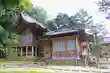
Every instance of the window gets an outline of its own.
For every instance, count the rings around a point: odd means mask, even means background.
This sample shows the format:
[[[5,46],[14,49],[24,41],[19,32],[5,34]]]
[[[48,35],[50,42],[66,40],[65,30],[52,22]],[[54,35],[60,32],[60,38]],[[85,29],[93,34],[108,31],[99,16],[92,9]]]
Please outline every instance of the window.
[[[72,50],[76,49],[76,45],[75,40],[54,40],[53,43],[53,48],[54,50],[52,51],[59,51]]]
[[[63,45],[65,49],[66,50],[67,50],[68,44],[68,40],[63,40]]]
[[[56,51],[64,51],[65,50],[63,41],[62,40],[58,40],[54,43],[56,44],[55,48],[56,46]]]
[[[67,50],[72,50],[76,49],[76,45],[75,40],[67,40]]]

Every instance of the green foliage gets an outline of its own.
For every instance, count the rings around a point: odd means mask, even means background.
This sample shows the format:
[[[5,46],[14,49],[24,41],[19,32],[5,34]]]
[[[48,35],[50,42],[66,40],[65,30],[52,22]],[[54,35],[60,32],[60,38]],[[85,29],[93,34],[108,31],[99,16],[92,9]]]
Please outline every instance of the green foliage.
[[[100,39],[101,41],[103,37],[106,33],[107,35],[107,32],[103,24],[99,23],[95,24],[94,23],[92,16],[88,15],[88,14],[84,9],[80,9],[76,14],[72,16],[68,16],[67,14],[59,13],[58,14],[56,17],[55,19],[54,17],[54,19],[50,21],[51,20],[48,21],[46,26],[51,30],[53,31],[57,31],[62,29],[66,29],[64,28],[69,29],[76,29],[74,28],[83,29],[88,29],[90,30],[86,32],[88,32],[94,34],[92,35],[96,34],[97,36],[96,40],[100,41]]]
[[[52,29],[53,31],[53,26],[55,30],[58,30],[66,28],[72,29],[77,28],[81,29],[84,28],[90,28],[91,26],[92,24],[93,26],[93,21],[92,16],[89,16],[87,12],[83,9],[80,9],[76,14],[72,16],[68,16],[67,14],[59,13],[58,14],[55,19],[52,20],[53,23],[51,23],[52,28],[50,27],[49,27],[50,31]],[[47,23],[47,26],[51,26],[50,25],[50,23]],[[49,20],[49,22],[50,22],[50,21]],[[56,28],[58,29],[55,29]]]
[[[56,25],[55,27],[57,27],[57,30],[59,30],[59,29],[69,28],[69,29],[79,28],[80,29],[80,28],[90,28],[91,25],[93,25],[93,19],[92,19],[92,16],[89,16],[88,13],[85,10],[81,9],[76,14],[72,16],[68,16],[67,14],[59,13],[58,14],[55,19],[52,20],[53,23],[51,23],[51,24],[53,24],[53,26]],[[50,25],[50,23],[47,23],[47,26],[49,26]],[[49,27],[51,29],[51,27]],[[52,28],[54,28],[52,27]],[[55,30],[56,30],[56,29]]]
[[[77,24],[76,20],[77,21],[75,17],[74,16],[70,16],[70,18],[67,14],[59,13],[57,14],[59,15],[55,16],[57,17],[52,20],[48,21],[46,26],[51,30],[55,31],[58,30],[66,28],[72,29],[70,28],[74,27],[75,24]],[[51,26],[52,26],[52,27],[51,28]]]
[[[31,1],[29,0],[1,0],[0,3],[0,7],[4,8],[4,10],[8,11],[6,10],[13,11],[19,11],[17,12],[27,10],[31,9],[32,5]]]
[[[102,45],[100,44],[96,44],[92,43],[91,46],[92,50],[91,48],[91,54],[92,56],[96,56],[99,57],[100,56],[101,48],[102,50]]]
[[[97,3],[99,7],[98,11],[99,10],[101,12],[103,12],[107,14],[108,16],[107,15],[106,19],[109,19],[110,15],[110,10],[109,12],[110,8],[110,0],[99,0]]]
[[[95,40],[93,40],[97,43],[101,42],[103,40],[103,36],[107,34],[107,31],[104,26],[101,22],[99,23],[94,24],[94,22],[92,16],[89,16],[87,12],[85,10],[81,9],[80,10],[77,14],[76,12],[76,15],[75,15],[78,20],[80,23],[81,24],[83,24],[87,30],[88,29],[90,30],[88,32],[93,34],[95,37],[94,36]]]
[[[110,1],[108,0],[101,0],[96,3],[99,5],[99,10],[105,12],[107,12],[110,8],[109,9],[110,5]]]
[[[97,25],[92,25],[89,31],[88,32],[93,34],[95,39],[94,41],[97,43],[99,43],[103,41],[104,34],[105,36],[107,34],[107,30],[105,28],[103,24],[99,23],[95,24]]]
[[[80,9],[79,12],[78,11],[75,15],[75,17],[78,23],[84,25],[85,28],[90,28],[91,26],[92,24],[93,26],[93,21],[92,16],[89,16],[87,12],[83,9]]]
[[[66,14],[58,13],[58,14],[54,20],[54,21],[57,25],[59,29],[62,25],[65,26],[69,23],[69,16]]]
[[[32,10],[32,11],[25,12],[34,18],[41,23],[45,24],[46,22],[47,17],[47,13],[46,12],[43,8],[39,7],[35,6],[37,7],[33,7]]]
[[[54,24],[54,21],[50,20],[48,21],[47,22],[47,26],[46,24],[47,28],[48,28],[53,31],[56,30],[57,30],[57,26],[55,22]]]
[[[15,32],[10,30],[14,28],[11,28],[13,25],[16,14],[23,11],[29,11],[32,7],[31,1],[29,0],[0,0],[0,49],[5,49],[6,51],[8,47],[9,48],[18,44],[19,42],[19,38],[18,37],[20,36],[15,33],[13,33]]]

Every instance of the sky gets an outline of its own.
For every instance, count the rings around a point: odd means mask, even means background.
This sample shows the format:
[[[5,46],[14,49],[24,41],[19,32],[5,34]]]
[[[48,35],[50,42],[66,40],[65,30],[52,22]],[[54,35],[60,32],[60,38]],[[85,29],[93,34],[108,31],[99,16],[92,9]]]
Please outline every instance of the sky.
[[[102,13],[104,12],[99,12],[98,9],[98,4],[97,6],[96,1],[99,1],[97,0],[31,0],[34,6],[39,6],[43,8],[47,11],[48,17],[48,19],[51,19],[55,17],[58,13],[59,12],[63,13],[67,13],[69,16],[73,15],[77,12],[78,12],[80,8],[82,8],[87,11],[89,15],[92,15],[95,23],[101,22],[102,23],[103,23],[108,31],[109,33],[110,31],[109,25],[110,21],[110,20],[105,19],[106,14]]]

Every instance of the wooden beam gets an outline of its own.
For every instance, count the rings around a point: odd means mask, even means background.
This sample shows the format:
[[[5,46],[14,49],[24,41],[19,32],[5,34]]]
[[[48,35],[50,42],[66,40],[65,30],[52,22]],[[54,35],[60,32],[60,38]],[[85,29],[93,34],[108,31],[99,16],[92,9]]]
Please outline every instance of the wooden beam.
[[[79,36],[76,36],[76,45],[77,53],[77,57],[79,57],[80,46],[79,43]]]
[[[78,64],[79,54],[80,49],[79,40],[79,36],[76,36],[76,51],[77,49],[76,58],[76,66]]]

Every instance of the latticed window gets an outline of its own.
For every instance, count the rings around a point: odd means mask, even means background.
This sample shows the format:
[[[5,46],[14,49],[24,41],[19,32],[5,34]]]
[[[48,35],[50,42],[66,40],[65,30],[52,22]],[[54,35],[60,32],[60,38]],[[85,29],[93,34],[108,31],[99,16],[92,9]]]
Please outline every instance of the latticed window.
[[[76,48],[76,44],[75,40],[54,40],[53,43],[53,47],[54,51],[62,51],[71,50],[75,50]]]

